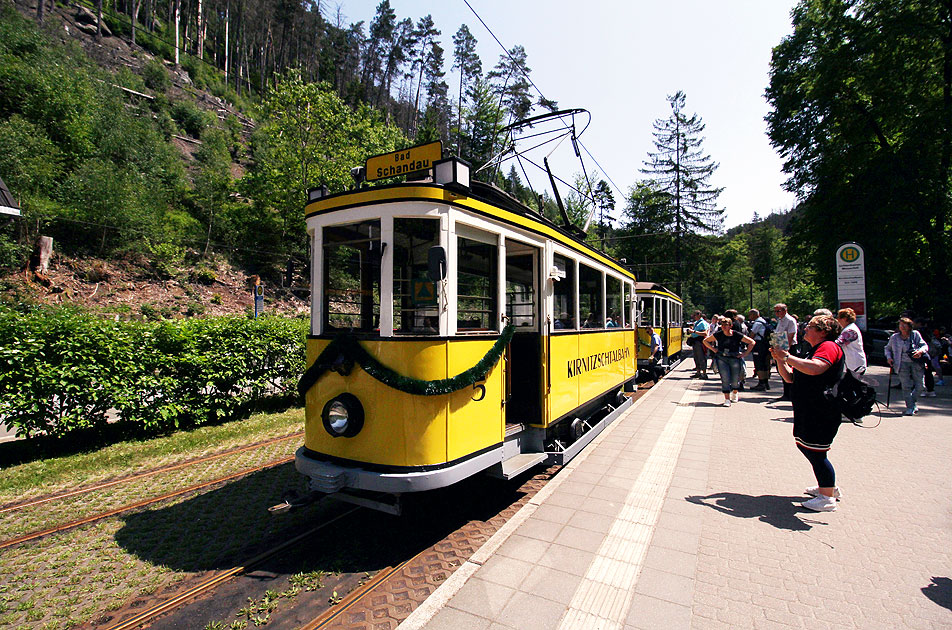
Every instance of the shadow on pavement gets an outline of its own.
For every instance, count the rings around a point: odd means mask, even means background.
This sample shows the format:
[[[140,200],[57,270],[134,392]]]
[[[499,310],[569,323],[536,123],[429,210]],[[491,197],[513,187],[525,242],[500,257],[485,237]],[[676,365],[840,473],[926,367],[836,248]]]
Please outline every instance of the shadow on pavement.
[[[796,514],[805,510],[796,503],[806,497],[799,497],[768,495],[753,496],[735,493],[726,492],[712,494],[705,496],[689,496],[684,499],[692,503],[709,507],[724,514],[741,518],[754,518],[780,529],[795,531],[806,531],[811,529],[812,525],[803,521]]]
[[[931,584],[921,589],[924,595],[935,603],[945,608],[952,610],[952,579],[945,577],[937,577],[933,576]]]

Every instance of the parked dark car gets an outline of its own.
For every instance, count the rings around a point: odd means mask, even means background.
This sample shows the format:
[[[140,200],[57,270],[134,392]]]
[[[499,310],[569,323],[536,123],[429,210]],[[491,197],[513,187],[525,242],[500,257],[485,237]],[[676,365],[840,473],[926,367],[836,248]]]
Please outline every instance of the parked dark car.
[[[884,349],[894,331],[889,329],[879,328],[868,328],[863,333],[864,350],[869,364],[883,365],[887,365]]]

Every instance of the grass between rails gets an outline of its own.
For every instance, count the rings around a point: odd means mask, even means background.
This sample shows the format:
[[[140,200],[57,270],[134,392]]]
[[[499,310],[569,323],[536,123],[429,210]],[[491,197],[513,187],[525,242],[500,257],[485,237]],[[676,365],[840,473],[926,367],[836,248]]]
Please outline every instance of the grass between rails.
[[[0,504],[18,501],[180,462],[248,444],[291,434],[303,429],[304,411],[300,408],[274,414],[258,414],[245,419],[215,426],[206,426],[157,438],[126,441],[80,453],[35,460],[7,468],[0,472]],[[13,448],[21,442],[7,443]]]

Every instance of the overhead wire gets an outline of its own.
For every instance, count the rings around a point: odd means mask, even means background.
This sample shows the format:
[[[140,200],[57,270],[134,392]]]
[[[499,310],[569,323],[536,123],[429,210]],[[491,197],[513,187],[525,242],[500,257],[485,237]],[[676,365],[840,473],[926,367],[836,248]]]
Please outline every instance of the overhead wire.
[[[516,68],[520,67],[509,51],[503,44],[493,31],[473,7],[468,0],[462,0],[478,20],[501,48],[506,56],[511,60]],[[582,145],[586,152],[592,159],[598,167],[600,171],[614,188],[619,195],[624,196],[624,192],[612,179],[605,171],[587,148]],[[523,72],[523,76],[528,83],[532,86],[543,101],[550,102],[539,88],[527,73]],[[588,182],[590,193],[588,197],[594,205],[596,201],[591,191],[591,184]],[[567,129],[570,128],[565,122],[560,120]],[[585,196],[581,191],[576,190],[580,195]],[[585,170],[584,163],[582,163],[583,172]],[[588,181],[587,171],[584,175]],[[575,141],[581,144],[576,137]]]

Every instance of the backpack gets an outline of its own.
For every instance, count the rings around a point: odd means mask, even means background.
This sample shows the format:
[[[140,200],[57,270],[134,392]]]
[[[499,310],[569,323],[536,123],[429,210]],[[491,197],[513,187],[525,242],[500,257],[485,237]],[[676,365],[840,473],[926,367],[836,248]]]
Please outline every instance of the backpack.
[[[840,412],[847,421],[854,422],[872,413],[873,406],[877,403],[875,388],[855,377],[853,373],[844,367],[843,373],[835,387],[835,402]]]

